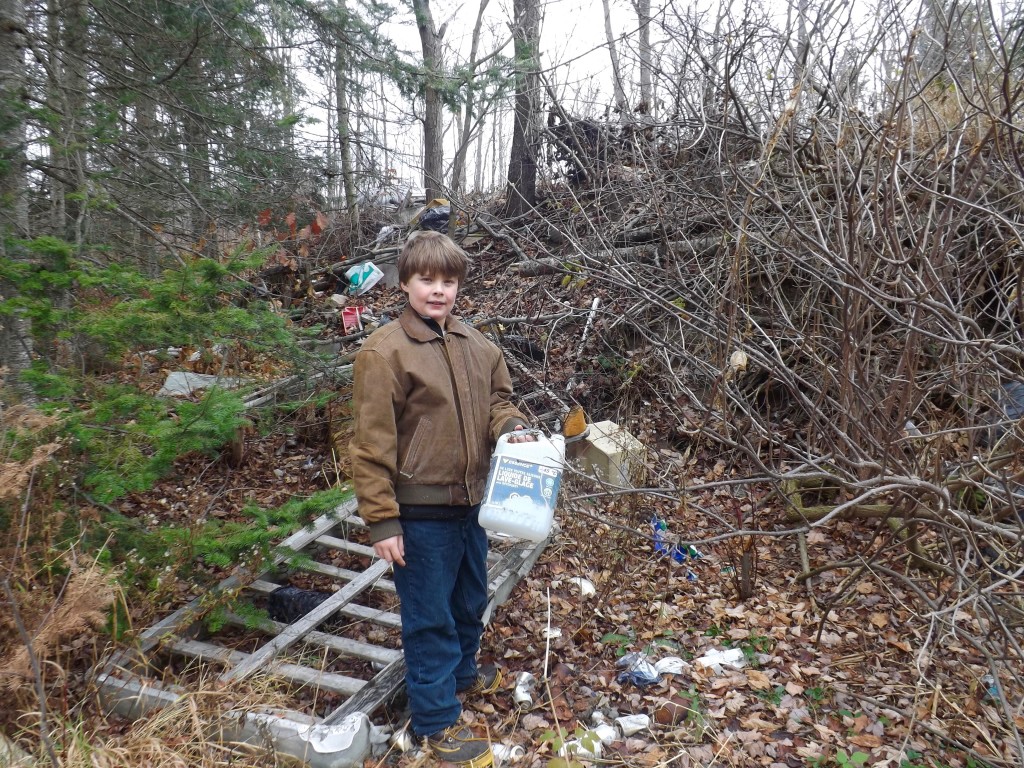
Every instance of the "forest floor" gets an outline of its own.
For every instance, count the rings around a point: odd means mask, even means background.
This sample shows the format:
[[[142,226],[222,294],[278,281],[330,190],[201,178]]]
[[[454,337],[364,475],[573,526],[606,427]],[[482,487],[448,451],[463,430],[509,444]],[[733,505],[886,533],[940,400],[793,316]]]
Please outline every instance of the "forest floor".
[[[598,363],[606,352],[597,340],[580,356],[580,326],[562,335],[532,336],[548,345],[547,369],[531,379],[520,374],[538,366],[525,355],[514,369],[522,398],[541,380],[549,386],[589,371],[577,398],[586,402],[591,420],[622,419],[630,406],[629,428],[648,446],[650,476],[673,481],[650,484],[696,489],[683,493],[604,494],[584,477],[565,477],[558,531],[534,568],[493,616],[483,639],[483,655],[504,667],[505,685],[494,697],[466,701],[465,720],[498,743],[523,747],[520,767],[554,766],[560,742],[576,739],[595,750],[587,730],[623,715],[648,715],[650,726],[626,737],[613,731],[600,749],[601,762],[643,766],[868,766],[907,768],[1009,765],[1002,710],[983,684],[984,660],[948,641],[935,643],[910,594],[882,590],[868,571],[828,570],[808,582],[797,577],[808,567],[860,560],[873,548],[874,529],[864,522],[840,521],[805,533],[807,566],[781,501],[767,490],[736,483],[744,469],[712,443],[682,440],[657,403]],[[244,522],[246,504],[269,508],[329,487],[343,458],[332,455],[322,408],[245,438],[245,459],[237,468],[224,459],[185,458],[151,490],[117,501],[117,512],[150,528],[190,524],[199,517]],[[566,285],[558,275],[519,284],[503,278],[501,248],[479,258],[473,278],[460,294],[460,313],[467,318],[533,316],[571,306],[584,315],[593,295],[603,295],[610,319],[617,312],[607,288]],[[149,595],[129,595],[136,630],[179,607],[196,594],[196,583],[167,580],[151,584]],[[619,665],[633,651],[653,662],[677,656],[683,664],[647,685]],[[727,522],[752,511],[762,535],[755,542],[713,541]],[[375,317],[392,313],[403,304],[398,289],[381,287],[359,299]],[[696,545],[699,556],[673,557],[658,548],[651,520],[663,520],[667,536]],[[755,558],[752,597],[739,599],[739,556],[744,545]],[[532,706],[520,707],[511,699],[515,679],[525,671],[538,678]],[[392,749],[367,761],[410,768],[426,759],[421,752]],[[737,648],[741,659],[735,667],[703,668],[695,661],[711,651]],[[401,701],[392,710],[374,714],[373,721],[399,728],[403,719]],[[130,725],[108,720],[96,728],[115,741]],[[84,641],[73,653],[84,668],[93,651]],[[154,371],[142,387],[158,387],[166,371]],[[209,566],[211,581],[224,574]],[[340,354],[356,349],[354,340]]]

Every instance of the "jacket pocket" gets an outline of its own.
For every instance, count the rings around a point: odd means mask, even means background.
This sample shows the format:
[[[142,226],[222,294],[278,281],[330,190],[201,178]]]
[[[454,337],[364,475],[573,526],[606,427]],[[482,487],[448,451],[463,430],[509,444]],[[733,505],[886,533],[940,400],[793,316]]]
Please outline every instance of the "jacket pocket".
[[[399,474],[406,478],[415,478],[421,452],[430,432],[431,422],[428,417],[424,417],[419,420],[399,470]]]

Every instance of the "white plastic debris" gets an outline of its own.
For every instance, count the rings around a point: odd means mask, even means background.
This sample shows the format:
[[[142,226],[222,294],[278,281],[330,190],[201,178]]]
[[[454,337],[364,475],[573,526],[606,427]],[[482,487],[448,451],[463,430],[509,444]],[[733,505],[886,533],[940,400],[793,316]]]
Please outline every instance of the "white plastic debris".
[[[709,651],[695,661],[698,666],[711,669],[717,674],[721,674],[725,666],[734,669],[740,669],[745,666],[745,662],[744,655],[741,649],[732,648],[730,649],[716,649]]]
[[[373,262],[364,262],[347,269],[345,274],[349,281],[349,290],[352,295],[357,296],[365,293],[373,287],[383,277],[383,273]]]
[[[592,732],[596,734],[601,743],[607,746],[611,744],[619,738],[619,732],[614,726],[608,723],[601,723],[592,729]]]
[[[513,693],[513,700],[520,708],[527,709],[533,706],[533,689],[536,683],[536,678],[529,672],[524,671],[518,675]]]
[[[491,749],[495,763],[502,765],[509,764],[520,760],[525,757],[526,751],[524,747],[519,745],[513,745],[502,743],[491,744]]]
[[[274,712],[245,712],[245,719],[270,735],[275,742],[280,746],[292,741],[308,744],[315,752],[320,754],[342,752],[362,753],[368,748],[371,726],[369,719],[364,713],[354,713],[336,724],[311,723],[301,722],[294,719],[282,717]]]
[[[370,745],[375,746],[386,744],[390,742],[392,734],[392,729],[388,726],[379,726],[371,723],[369,737]]]
[[[596,594],[596,589],[593,583],[588,579],[581,577],[571,577],[568,581],[573,584],[577,585],[580,589],[582,597],[589,597]]]
[[[586,759],[599,759],[601,756],[603,745],[602,741],[591,731],[591,736],[580,739],[574,739],[566,742],[559,751],[560,756],[565,757],[573,756]]]
[[[615,723],[624,737],[629,737],[639,732],[650,728],[650,717],[645,714],[636,714],[632,715],[621,716],[615,719]]]
[[[733,375],[737,372],[746,370],[748,363],[748,356],[743,350],[736,350],[731,353],[728,364],[728,369]]]
[[[392,734],[390,738],[390,743],[399,751],[404,753],[412,750],[415,746],[415,741],[408,727],[403,727]]]
[[[546,639],[556,639],[562,636],[562,630],[558,628],[552,627],[545,627],[541,632],[542,636]]]
[[[661,674],[681,674],[689,669],[689,664],[679,657],[675,656],[669,656],[661,659],[655,662],[654,666],[657,672]]]
[[[237,387],[242,383],[240,379],[232,377],[225,377],[182,371],[174,371],[169,374],[157,396],[187,396],[196,391],[215,386],[229,389]]]
[[[336,293],[331,295],[329,301],[337,307],[340,308],[346,305],[348,300],[346,296]]]

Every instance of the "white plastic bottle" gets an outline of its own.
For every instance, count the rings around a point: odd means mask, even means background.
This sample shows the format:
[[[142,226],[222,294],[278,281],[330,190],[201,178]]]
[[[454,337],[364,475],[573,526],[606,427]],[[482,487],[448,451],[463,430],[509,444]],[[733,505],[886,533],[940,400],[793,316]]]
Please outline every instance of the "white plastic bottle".
[[[509,443],[508,439],[513,433],[502,435],[492,455],[489,477],[479,517],[480,524],[489,530],[536,542],[544,540],[550,533],[564,462],[564,439],[560,434],[548,438],[538,431],[531,431],[537,437],[535,441]]]

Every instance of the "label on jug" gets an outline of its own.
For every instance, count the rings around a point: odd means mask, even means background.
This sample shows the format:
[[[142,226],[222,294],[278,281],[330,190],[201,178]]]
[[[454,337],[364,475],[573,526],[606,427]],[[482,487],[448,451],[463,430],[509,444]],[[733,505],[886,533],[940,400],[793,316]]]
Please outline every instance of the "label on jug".
[[[523,461],[507,456],[496,456],[494,460],[493,478],[486,503],[512,510],[522,511],[528,513],[533,509],[547,510],[551,507],[558,490],[560,472],[554,468],[542,466],[532,462]]]

